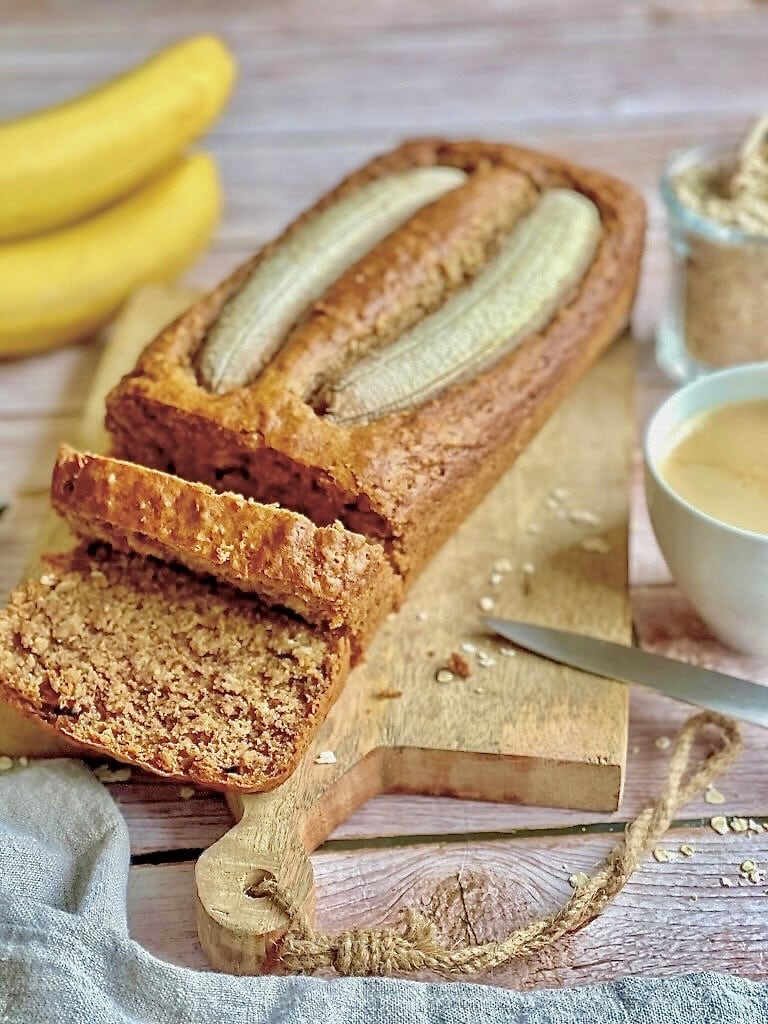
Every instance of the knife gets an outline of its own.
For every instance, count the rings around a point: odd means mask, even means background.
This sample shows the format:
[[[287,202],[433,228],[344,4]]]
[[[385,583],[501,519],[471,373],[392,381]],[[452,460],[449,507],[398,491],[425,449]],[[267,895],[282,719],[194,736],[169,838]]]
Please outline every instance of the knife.
[[[520,647],[559,663],[615,681],[646,687],[683,702],[729,715],[768,728],[768,687],[639,649],[552,628],[493,618],[483,618],[487,627]]]

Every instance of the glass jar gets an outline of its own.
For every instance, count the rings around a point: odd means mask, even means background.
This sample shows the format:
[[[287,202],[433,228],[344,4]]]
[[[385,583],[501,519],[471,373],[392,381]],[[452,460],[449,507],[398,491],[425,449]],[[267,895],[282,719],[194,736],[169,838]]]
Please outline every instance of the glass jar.
[[[666,208],[672,254],[671,293],[657,332],[657,360],[661,368],[677,381],[690,380],[722,367],[744,362],[768,360],[768,234],[753,234],[703,215],[681,199],[676,183],[682,173],[694,167],[709,168],[715,175],[728,176],[736,165],[740,139],[728,138],[673,155],[662,176],[659,189]]]

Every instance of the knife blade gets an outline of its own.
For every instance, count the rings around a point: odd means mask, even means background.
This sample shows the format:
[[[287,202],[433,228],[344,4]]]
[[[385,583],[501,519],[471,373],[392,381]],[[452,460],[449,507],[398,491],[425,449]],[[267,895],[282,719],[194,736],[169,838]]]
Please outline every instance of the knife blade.
[[[493,618],[484,618],[483,622],[490,629],[520,647],[559,663],[612,680],[645,687],[686,703],[726,714],[768,728],[768,687],[712,670],[677,661],[657,654],[595,638],[541,626]]]

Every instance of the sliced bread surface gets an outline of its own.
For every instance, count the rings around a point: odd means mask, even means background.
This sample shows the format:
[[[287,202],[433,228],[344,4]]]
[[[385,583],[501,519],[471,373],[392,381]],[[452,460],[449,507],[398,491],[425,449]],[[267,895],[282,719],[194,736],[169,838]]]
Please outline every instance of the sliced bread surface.
[[[348,629],[359,647],[398,600],[403,584],[392,569],[382,546],[337,524],[319,528],[306,517],[276,505],[263,504],[231,492],[220,493],[207,486],[126,461],[85,453],[64,445],[60,448],[52,477],[51,494],[54,507],[80,536],[107,541],[112,547],[179,563],[195,572],[215,577],[243,591],[257,593],[266,603],[290,609],[312,624]]]
[[[0,699],[89,749],[168,777],[198,783],[211,788],[259,791],[274,788],[294,770],[339,691],[348,670],[350,647],[346,634],[309,625],[288,614],[267,609],[257,598],[153,560],[97,545],[50,557],[41,576],[15,589],[0,616]]]

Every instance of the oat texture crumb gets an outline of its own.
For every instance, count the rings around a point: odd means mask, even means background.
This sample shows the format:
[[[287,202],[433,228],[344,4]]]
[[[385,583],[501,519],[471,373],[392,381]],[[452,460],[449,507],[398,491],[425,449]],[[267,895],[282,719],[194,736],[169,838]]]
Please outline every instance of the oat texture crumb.
[[[714,786],[709,786],[704,794],[704,801],[709,804],[714,805],[724,804],[725,799],[724,795]]]
[[[194,796],[195,792],[194,787],[188,786],[182,786],[179,790],[179,795],[180,799],[185,801],[190,799]]]
[[[710,819],[710,825],[713,830],[720,835],[726,835],[729,831],[727,819],[723,816],[715,816]]]
[[[335,753],[331,750],[326,750],[321,752],[314,758],[314,763],[320,765],[332,765],[337,763],[337,759]]]
[[[659,847],[653,848],[652,854],[654,858],[657,862],[664,863],[669,862],[671,859],[669,852],[663,848]]]
[[[436,671],[435,678],[438,683],[449,683],[454,681],[455,677],[454,673],[448,669],[443,667]]]

